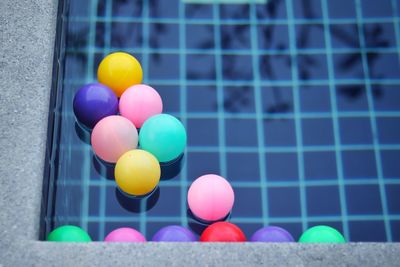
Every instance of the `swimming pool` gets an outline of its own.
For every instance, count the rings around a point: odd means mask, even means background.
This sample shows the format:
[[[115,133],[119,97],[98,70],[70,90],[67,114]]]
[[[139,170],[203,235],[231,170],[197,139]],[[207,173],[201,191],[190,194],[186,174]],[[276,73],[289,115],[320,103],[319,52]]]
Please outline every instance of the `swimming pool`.
[[[45,178],[48,195],[44,199],[46,206],[43,216],[42,238],[54,227],[68,223],[80,225],[89,231],[94,240],[102,240],[107,233],[120,226],[133,226],[150,238],[162,226],[173,224],[188,226],[198,232],[203,228],[187,214],[186,190],[194,179],[205,173],[218,173],[232,182],[237,198],[230,220],[242,227],[248,236],[263,225],[271,224],[284,227],[297,238],[308,227],[317,224],[327,224],[339,229],[350,241],[400,241],[400,170],[397,166],[400,150],[400,122],[399,9],[397,1],[380,1],[379,6],[359,1],[271,1],[267,4],[203,4],[185,4],[180,1],[88,1],[87,5],[73,0],[65,1],[60,19],[58,51],[60,63],[53,93],[54,124],[50,126],[49,152],[49,167]],[[112,179],[112,168],[103,165],[94,159],[88,140],[88,133],[79,128],[72,112],[73,95],[81,85],[95,80],[97,65],[104,55],[117,50],[127,51],[139,58],[143,66],[145,82],[155,87],[163,97],[166,112],[181,118],[188,131],[188,146],[178,175],[172,175],[176,169],[166,170],[159,189],[146,201],[134,201],[119,194]]]

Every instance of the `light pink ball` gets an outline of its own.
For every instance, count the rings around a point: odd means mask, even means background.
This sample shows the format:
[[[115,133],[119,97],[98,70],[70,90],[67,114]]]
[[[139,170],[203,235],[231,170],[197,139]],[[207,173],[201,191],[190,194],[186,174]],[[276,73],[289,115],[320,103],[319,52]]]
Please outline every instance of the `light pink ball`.
[[[125,118],[121,116],[113,115],[104,118],[97,123],[94,128],[91,135],[91,143],[95,154],[104,161],[112,163],[116,163],[120,156],[126,152],[132,150],[136,148],[138,144],[138,134],[137,130],[135,126],[132,122]]]
[[[200,177],[195,180],[190,187],[188,193],[188,204],[190,209],[195,216],[206,221],[214,221],[222,219],[230,213],[234,203],[234,192],[230,184],[227,180],[220,176],[212,174],[208,174]]]
[[[156,90],[149,86],[144,84],[140,84],[129,87],[122,95],[120,99],[119,106],[120,114],[131,121],[137,128],[141,128],[142,124],[150,117],[162,113],[163,105],[162,100],[160,96]]]
[[[106,236],[104,241],[107,242],[146,242],[146,240],[144,236],[138,231],[132,228],[124,227],[123,228],[119,228],[111,232]]]

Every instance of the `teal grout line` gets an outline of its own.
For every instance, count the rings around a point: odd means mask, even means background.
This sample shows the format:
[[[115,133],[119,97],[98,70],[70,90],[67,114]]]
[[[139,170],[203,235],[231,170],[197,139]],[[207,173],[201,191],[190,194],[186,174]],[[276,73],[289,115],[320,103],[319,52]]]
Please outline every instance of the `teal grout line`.
[[[182,54],[195,55],[215,55],[215,49],[211,48],[204,49],[188,48],[182,51],[178,48],[149,48],[145,49],[137,47],[138,48],[132,47],[134,48],[125,48],[124,51],[130,53],[135,53],[140,52],[148,54]],[[255,51],[251,51],[251,53],[249,49],[225,49],[221,51],[221,55],[243,55],[252,56],[253,54],[260,55],[274,55],[278,56],[291,54],[290,49],[259,49]],[[297,49],[297,55],[324,55],[326,52],[325,48],[303,48],[301,49]],[[398,53],[398,47],[382,47],[380,48],[366,48],[366,52],[377,53]],[[361,49],[355,48],[332,48],[330,53],[335,54],[350,54],[359,53]],[[65,51],[71,54],[78,54],[86,52],[84,48],[70,48]],[[104,49],[100,48],[94,48],[95,53],[102,53]],[[112,52],[122,50],[119,48],[111,48]],[[258,26],[256,25],[250,25],[253,26]]]
[[[214,29],[215,51],[216,75],[217,98],[218,108],[218,140],[220,151],[219,150],[220,171],[221,171],[220,175],[229,180],[229,177],[227,177],[226,159],[225,142],[225,127],[224,100],[223,83],[222,85],[223,77],[222,70],[221,45],[220,19],[219,12],[219,5],[214,3],[213,6]]]
[[[397,46],[397,52],[399,60],[400,63],[400,21],[398,16],[398,12],[400,12],[399,8],[400,8],[398,5],[397,0],[391,0],[392,7],[393,13],[393,21],[395,33],[396,40]]]
[[[332,54],[329,52],[332,48],[331,42],[331,38],[329,26],[329,11],[326,0],[321,0],[322,9],[324,21],[324,32],[326,45],[327,54],[326,52],[328,67],[328,74],[330,82],[329,84],[330,96],[331,100],[332,116],[331,114],[333,125],[334,135],[336,166],[338,178],[339,196],[340,206],[343,220],[343,234],[346,240],[350,240],[348,217],[346,194],[344,184],[344,180],[341,142],[339,127],[339,118],[337,108],[336,89],[334,83],[334,68]]]
[[[149,25],[148,21],[149,17],[149,5],[148,0],[143,1],[142,17],[143,15],[142,22],[143,47],[143,51],[147,51],[149,47],[149,37],[150,39],[149,30]],[[147,201],[141,201],[140,204],[140,219],[139,230],[146,238],[147,236],[147,222],[146,224],[147,217],[146,212],[145,212],[147,208]],[[149,62],[148,53],[144,53],[142,56],[142,62],[141,62],[143,73],[143,82],[141,83],[148,84],[148,80]]]
[[[106,187],[106,180],[105,176],[106,170],[105,166],[101,165],[100,172],[101,176],[103,177],[102,181],[102,185],[100,188],[100,193],[99,216],[105,218],[106,216],[106,204],[107,200]],[[105,58],[105,56],[110,53],[112,28],[111,21],[107,21],[105,24],[105,31],[104,40],[105,46],[102,54]],[[98,233],[99,239],[100,241],[104,240],[105,236],[105,221],[100,221]],[[105,15],[108,19],[112,17],[112,0],[106,0]],[[114,184],[115,187],[115,181]]]
[[[180,106],[181,120],[186,130],[187,128],[186,109],[187,105],[186,82],[186,57],[185,53],[180,53],[180,81],[181,79],[180,88]],[[186,202],[187,191],[186,186],[187,180],[187,164],[185,160],[186,159],[182,159],[184,165],[181,170],[181,189],[181,225],[187,228],[188,224]],[[184,18],[185,20],[185,6],[182,0],[179,4],[179,15],[180,19],[179,28],[180,33],[179,36],[179,43],[181,51],[186,49],[186,32]],[[186,155],[183,156],[187,159]]]
[[[264,128],[262,114],[263,113],[262,106],[262,102],[261,87],[259,83],[260,79],[259,64],[259,58],[257,54],[253,53],[252,56],[252,64],[254,79],[254,90],[256,117],[257,127],[257,131],[258,147],[265,147],[264,140]],[[261,149],[258,149],[259,168],[261,193],[261,201],[263,224],[266,227],[269,223],[268,192],[265,186],[267,182],[266,162],[266,158],[264,154]],[[251,28],[251,46],[253,52],[258,50],[257,27],[255,23],[256,19],[256,7],[253,1],[250,6]]]
[[[257,19],[258,24],[263,25],[287,25],[288,23],[287,19],[281,18],[276,18],[272,19]],[[251,24],[251,20],[247,19],[236,19],[220,19],[220,24],[225,25],[247,25]],[[128,23],[141,23],[143,19],[139,17],[133,18],[135,17],[114,16],[112,19],[113,22]],[[293,24],[323,24],[323,20],[316,18],[312,19],[308,18],[306,19],[292,18]],[[207,24],[214,25],[215,20],[206,18],[202,19],[185,18],[185,24]],[[150,23],[172,23],[179,24],[179,19],[171,18],[149,18],[146,20]],[[351,18],[331,18],[331,24],[356,24],[356,20]],[[365,21],[366,24],[371,23],[392,23],[394,19],[390,18],[383,18],[379,17],[377,18],[366,18]],[[92,18],[74,16],[69,19],[74,22],[91,22]],[[96,17],[93,19],[97,22],[105,22],[107,18],[100,17]]]
[[[301,111],[299,106],[301,101],[299,95],[298,74],[297,70],[298,68],[297,59],[296,42],[296,38],[294,25],[292,21],[294,17],[293,12],[292,0],[286,0],[287,15],[288,19],[289,34],[289,38],[291,54],[291,64],[293,85],[293,98],[295,126],[296,139],[297,149],[298,147],[297,156],[299,181],[300,197],[300,202],[302,222],[302,228],[304,232],[308,228],[307,213],[307,198],[305,190],[304,181],[304,162],[302,144],[302,124],[301,119],[299,115]]]
[[[349,219],[352,221],[381,221],[384,216],[382,215],[349,215]],[[308,220],[311,222],[330,222],[335,221],[340,222],[343,218],[340,216],[336,216],[333,215],[329,216],[309,216]],[[234,217],[229,220],[234,223],[242,223],[257,224],[262,223],[262,218],[258,217]],[[168,222],[175,222],[180,220],[179,216],[148,216],[148,222],[159,222],[163,223]],[[292,217],[271,217],[270,220],[273,223],[301,223],[303,218],[294,216]],[[137,222],[141,219],[137,217],[131,218],[124,216],[109,216],[106,218],[106,222]],[[88,220],[91,222],[97,222],[103,219],[96,216],[89,216]],[[395,220],[400,220],[400,215],[390,215],[390,219]],[[78,221],[80,217],[68,216],[68,219],[72,221]],[[64,216],[60,216],[56,218],[62,220]]]
[[[90,199],[89,198],[89,192],[90,172],[90,166],[91,162],[90,155],[91,155],[90,151],[91,147],[88,145],[84,145],[85,154],[83,160],[82,176],[83,180],[83,193],[82,208],[81,212],[82,216],[82,228],[86,230],[88,229],[89,203]],[[88,40],[87,54],[88,52],[87,76],[86,83],[93,82],[94,78],[93,76],[94,62],[94,53],[93,48],[95,47],[96,29],[96,24],[94,20],[91,20]],[[92,18],[96,15],[97,9],[97,0],[93,0],[89,3],[91,3],[91,12],[90,17]]]
[[[378,179],[379,183],[379,187],[382,209],[384,216],[384,221],[386,236],[387,241],[392,242],[392,234],[390,222],[388,219],[388,210],[387,197],[384,182],[381,157],[379,149],[378,129],[374,111],[373,94],[370,82],[369,81],[369,68],[367,60],[367,56],[365,52],[361,50],[362,62],[364,73],[366,84],[365,82],[368,105],[370,113],[370,121],[373,137],[374,150]],[[365,48],[365,39],[362,19],[362,14],[361,3],[359,0],[355,0],[356,13],[360,44],[361,48]]]

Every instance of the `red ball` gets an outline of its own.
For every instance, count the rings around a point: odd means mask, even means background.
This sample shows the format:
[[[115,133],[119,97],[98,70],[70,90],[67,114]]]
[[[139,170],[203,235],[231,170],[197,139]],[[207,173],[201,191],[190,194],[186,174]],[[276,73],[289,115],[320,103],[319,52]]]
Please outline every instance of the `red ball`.
[[[239,227],[234,224],[227,222],[216,222],[207,227],[202,234],[200,238],[201,243],[202,242],[244,242],[246,241],[246,237],[245,235]]]

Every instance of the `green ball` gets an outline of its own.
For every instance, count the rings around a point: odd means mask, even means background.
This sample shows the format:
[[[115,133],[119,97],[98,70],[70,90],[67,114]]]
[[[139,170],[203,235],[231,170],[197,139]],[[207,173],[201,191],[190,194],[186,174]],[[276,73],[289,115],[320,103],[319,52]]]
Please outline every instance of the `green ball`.
[[[333,228],[328,226],[321,225],[319,226],[315,226],[310,228],[304,232],[301,236],[299,240],[300,243],[344,243],[346,242],[344,237],[343,236],[340,232]]]
[[[139,142],[141,149],[148,151],[156,157],[159,162],[168,162],[175,159],[182,154],[186,146],[187,139],[186,130],[180,121],[171,115],[165,114],[160,114],[151,117],[145,121],[140,130],[139,135]]]
[[[66,226],[62,226],[55,229],[48,235],[47,239],[48,241],[63,242],[88,242],[92,241],[90,237],[84,230],[79,227],[71,225],[64,225]]]

